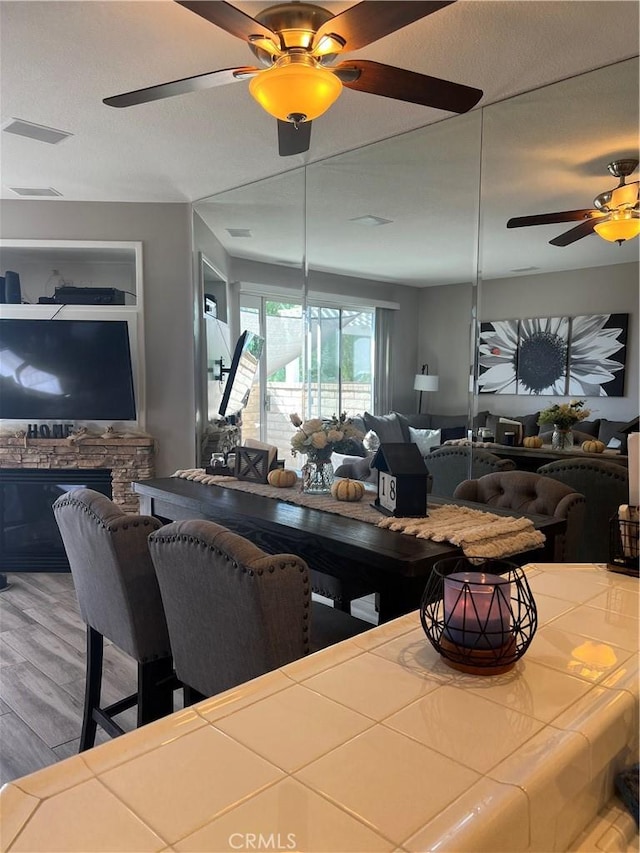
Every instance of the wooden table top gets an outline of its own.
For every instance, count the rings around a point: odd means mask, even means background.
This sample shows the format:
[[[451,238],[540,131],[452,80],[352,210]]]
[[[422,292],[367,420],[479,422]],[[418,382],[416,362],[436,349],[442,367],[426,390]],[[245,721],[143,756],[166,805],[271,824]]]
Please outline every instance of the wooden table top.
[[[248,521],[258,534],[262,531],[276,532],[294,552],[296,544],[303,541],[306,551],[314,539],[320,547],[343,560],[351,558],[390,573],[416,578],[429,573],[435,560],[459,554],[459,549],[448,543],[438,543],[380,528],[372,524],[262,496],[176,478],[157,478],[133,483],[135,492],[152,500],[154,514],[177,520],[192,518],[208,518],[225,525],[225,521],[241,519]],[[536,527],[550,537],[563,532],[565,521],[551,517],[513,512],[470,502],[429,496],[428,503],[435,506],[455,503],[502,515],[530,518]]]

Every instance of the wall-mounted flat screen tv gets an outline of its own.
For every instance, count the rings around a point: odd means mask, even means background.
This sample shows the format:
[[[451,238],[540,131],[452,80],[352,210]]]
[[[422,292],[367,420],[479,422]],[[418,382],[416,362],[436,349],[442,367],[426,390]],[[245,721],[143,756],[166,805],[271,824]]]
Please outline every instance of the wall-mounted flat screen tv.
[[[220,416],[235,415],[247,405],[250,391],[252,387],[264,346],[264,338],[248,331],[243,331],[236,344],[228,374],[219,411]]]
[[[70,320],[0,319],[0,419],[68,421],[73,420],[136,420],[136,414],[128,322],[117,320]]]

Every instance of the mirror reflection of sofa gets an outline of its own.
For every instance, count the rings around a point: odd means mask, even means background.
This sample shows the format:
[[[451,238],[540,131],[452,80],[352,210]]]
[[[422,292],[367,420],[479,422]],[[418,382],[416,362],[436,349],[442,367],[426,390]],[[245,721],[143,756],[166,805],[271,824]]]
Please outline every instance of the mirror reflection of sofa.
[[[468,414],[453,415],[419,414],[405,414],[394,412],[384,416],[366,413],[352,417],[353,425],[364,434],[374,432],[381,443],[402,443],[413,442],[417,444],[423,456],[428,456],[432,447],[437,447],[448,440],[466,438]],[[345,456],[336,469],[336,476],[362,480],[373,483],[377,482],[376,472],[369,467],[374,454],[369,452],[362,446],[359,456]]]
[[[420,414],[404,414],[395,412],[382,416],[366,413],[352,417],[353,424],[365,434],[370,431],[375,432],[381,443],[413,442],[417,444],[424,458],[428,458],[432,450],[450,441],[467,438],[468,418],[466,412],[458,415],[428,413]],[[628,422],[599,419],[580,421],[579,428],[573,429],[574,444],[578,446],[584,441],[597,438],[608,447],[614,447],[625,455],[627,451],[627,434],[622,431]],[[550,444],[553,424],[538,425],[539,411],[526,415],[495,414],[487,410],[479,413],[474,418],[473,429],[488,428],[495,437],[501,417],[522,423],[522,438],[540,435],[545,444]],[[342,457],[336,468],[336,475],[376,483],[375,471],[371,471],[370,464],[373,455],[362,446],[357,447],[357,455]]]
[[[489,448],[474,448],[472,454],[472,471],[469,475],[469,447],[452,445],[442,446],[444,442],[467,437],[467,415],[405,414],[394,412],[385,416],[375,416],[368,413],[352,419],[362,432],[374,431],[382,443],[414,441],[420,448],[430,473],[430,492],[441,497],[452,497],[458,484],[470,477],[474,480],[491,471],[509,470],[517,467],[511,459],[499,459]],[[621,497],[628,496],[628,470],[614,462],[584,459],[568,466],[557,463],[542,466],[537,473],[563,480],[563,475],[555,472],[569,467],[578,469],[583,480],[571,484],[587,498],[587,519],[602,516],[600,525],[590,524],[590,534],[581,545],[580,559],[606,560],[609,551],[608,522],[615,509],[616,501],[624,503]],[[578,446],[585,440],[596,439],[627,454],[627,434],[621,430],[628,424],[601,418],[582,421],[574,431],[574,443]],[[483,411],[474,418],[474,430],[487,426],[495,436],[497,423],[502,416],[522,423],[524,437],[540,435],[546,445],[551,443],[552,424],[538,425],[539,411],[523,416],[514,416]],[[345,457],[336,470],[335,475],[377,483],[377,473],[370,466],[374,453],[367,453],[363,445],[361,456]],[[608,480],[615,480],[615,494],[613,485],[603,486],[600,482],[599,470],[612,466],[613,471]]]
[[[354,425],[364,433],[375,432],[381,443],[412,442],[418,445],[431,476],[430,493],[443,497],[451,497],[457,485],[469,476],[468,451],[456,445],[446,445],[446,442],[467,439],[467,415],[411,414],[392,412],[387,415],[374,415],[367,412],[352,418]],[[578,446],[589,439],[598,439],[608,446],[614,446],[625,455],[627,451],[627,435],[622,430],[627,422],[599,418],[580,422],[578,429],[573,430],[574,444]],[[539,411],[526,415],[495,414],[485,410],[476,415],[473,422],[473,432],[485,426],[495,437],[501,417],[522,423],[522,438],[539,435],[546,444],[550,444],[553,424],[538,425]],[[368,452],[360,442],[355,456],[346,456],[336,459],[336,476],[376,483],[377,475],[371,464],[374,454]],[[473,449],[471,477],[479,477],[492,471],[505,470],[516,467],[510,460],[500,459],[486,447]],[[457,453],[450,452],[455,446]]]

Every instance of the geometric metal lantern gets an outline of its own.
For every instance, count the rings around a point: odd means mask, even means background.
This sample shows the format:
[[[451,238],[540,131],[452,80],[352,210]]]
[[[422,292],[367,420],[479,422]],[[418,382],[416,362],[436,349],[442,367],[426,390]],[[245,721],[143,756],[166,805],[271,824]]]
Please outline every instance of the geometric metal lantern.
[[[537,608],[526,577],[522,569],[514,563],[504,560],[486,560],[461,556],[438,561],[434,566],[424,591],[420,608],[420,619],[427,637],[447,665],[463,672],[481,675],[496,675],[509,671],[528,648],[537,628]]]

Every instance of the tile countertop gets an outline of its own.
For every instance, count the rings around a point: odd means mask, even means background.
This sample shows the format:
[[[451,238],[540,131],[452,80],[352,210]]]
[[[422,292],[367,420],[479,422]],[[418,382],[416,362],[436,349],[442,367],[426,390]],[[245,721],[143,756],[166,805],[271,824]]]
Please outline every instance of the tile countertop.
[[[229,851],[242,850],[367,851],[565,851],[611,798],[615,771],[638,761],[638,580],[607,572],[605,566],[578,564],[530,564],[526,570],[539,610],[539,629],[528,651],[509,674],[490,677],[467,676],[445,666],[424,636],[417,611],[81,754],[5,785],[1,793],[1,846],[4,851]]]

